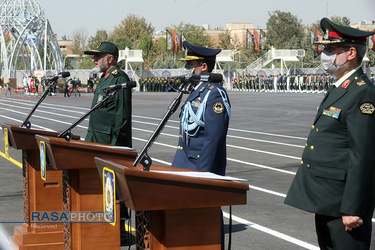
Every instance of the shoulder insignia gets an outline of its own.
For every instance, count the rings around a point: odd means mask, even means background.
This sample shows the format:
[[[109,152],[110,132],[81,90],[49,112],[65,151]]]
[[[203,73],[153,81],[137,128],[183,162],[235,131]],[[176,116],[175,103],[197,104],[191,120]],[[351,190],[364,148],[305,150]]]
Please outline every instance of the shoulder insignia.
[[[350,83],[350,80],[346,80],[341,86],[342,88],[347,89]]]
[[[117,69],[113,71],[112,72],[111,74],[115,76],[119,75],[119,73]]]
[[[361,113],[363,114],[367,114],[371,115],[373,114],[375,110],[375,106],[371,103],[367,103],[369,102],[361,104],[360,109]]]
[[[220,102],[216,102],[213,106],[213,111],[218,114],[219,114],[223,113],[224,109],[224,107],[223,103]]]
[[[216,86],[213,85],[211,85],[209,89],[211,90]]]
[[[367,83],[363,81],[363,80],[356,83],[358,84],[356,85],[361,86],[366,84]]]

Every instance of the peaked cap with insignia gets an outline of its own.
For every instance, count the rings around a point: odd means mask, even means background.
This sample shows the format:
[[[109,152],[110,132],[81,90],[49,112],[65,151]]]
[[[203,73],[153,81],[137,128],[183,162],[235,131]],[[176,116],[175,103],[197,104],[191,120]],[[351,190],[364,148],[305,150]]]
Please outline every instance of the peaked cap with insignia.
[[[322,44],[349,43],[355,43],[359,44],[366,45],[367,37],[371,35],[375,34],[375,32],[364,31],[346,26],[339,25],[334,23],[327,18],[323,18],[320,23],[322,29],[324,33],[324,37],[323,41],[318,41],[314,44]]]
[[[191,44],[184,40],[183,45],[186,50],[185,58],[178,59],[183,61],[198,60],[206,59],[210,60],[214,60],[216,59],[216,55],[220,53],[221,51],[221,49],[214,49],[203,47],[196,46]]]
[[[84,50],[84,54],[90,55],[103,54],[110,54],[115,56],[118,57],[119,53],[119,51],[116,45],[110,42],[101,42],[101,43],[97,49],[85,51]]]

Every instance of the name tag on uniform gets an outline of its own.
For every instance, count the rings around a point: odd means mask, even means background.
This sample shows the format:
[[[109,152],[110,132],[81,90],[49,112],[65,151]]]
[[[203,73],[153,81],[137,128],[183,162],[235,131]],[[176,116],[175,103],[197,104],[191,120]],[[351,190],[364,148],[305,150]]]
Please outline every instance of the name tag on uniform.
[[[329,110],[325,110],[323,111],[323,115],[324,115],[335,118],[336,119],[338,119],[341,112],[341,109],[339,109],[334,107],[330,107]]]

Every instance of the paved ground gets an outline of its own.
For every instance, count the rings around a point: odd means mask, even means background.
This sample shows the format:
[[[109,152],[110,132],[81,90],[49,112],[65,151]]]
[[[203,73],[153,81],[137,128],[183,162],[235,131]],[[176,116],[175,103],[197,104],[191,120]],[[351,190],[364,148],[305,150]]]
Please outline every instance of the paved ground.
[[[283,204],[284,197],[299,165],[301,154],[318,105],[322,98],[322,94],[276,93],[229,92],[232,106],[232,114],[227,142],[228,156],[227,175],[249,180],[250,188],[246,205],[233,207],[233,224],[232,249],[240,250],[251,249],[317,249],[313,215]],[[138,93],[133,94],[133,142],[135,150],[140,151],[177,93]],[[38,126],[55,130],[64,130],[87,110],[91,103],[92,94],[86,94],[81,97],[65,98],[61,95],[48,97],[30,120],[34,128]],[[22,174],[20,168],[3,157],[0,157],[0,222],[23,221],[22,197]],[[178,137],[178,110],[170,120],[149,153],[157,165],[170,164],[175,153]],[[37,97],[19,97],[5,98],[0,96],[0,123],[21,124],[38,99]],[[87,129],[88,121],[84,122],[72,132],[84,137]],[[0,223],[11,235],[15,223]],[[11,157],[20,162],[21,152],[11,149]],[[0,153],[4,152],[3,133],[0,137]],[[223,207],[226,227],[228,232],[227,207]],[[229,242],[227,233],[225,242]],[[371,248],[375,249],[375,240]]]

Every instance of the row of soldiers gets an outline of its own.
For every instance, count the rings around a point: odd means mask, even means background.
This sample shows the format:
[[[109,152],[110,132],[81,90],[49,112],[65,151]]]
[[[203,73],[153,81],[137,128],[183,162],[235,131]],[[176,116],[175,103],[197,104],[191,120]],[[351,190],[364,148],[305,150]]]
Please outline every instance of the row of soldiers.
[[[180,79],[176,79],[160,77],[151,78],[153,77],[148,77],[146,78],[140,78],[139,80],[140,92],[146,91],[149,92],[168,92],[175,91],[172,89],[177,89],[181,83]]]
[[[314,74],[292,75],[283,75],[271,75],[270,76],[264,75],[259,76],[251,75],[246,75],[233,78],[233,90],[242,91],[265,92],[273,91],[282,92],[322,92],[327,90],[333,83],[336,79],[328,74]]]

